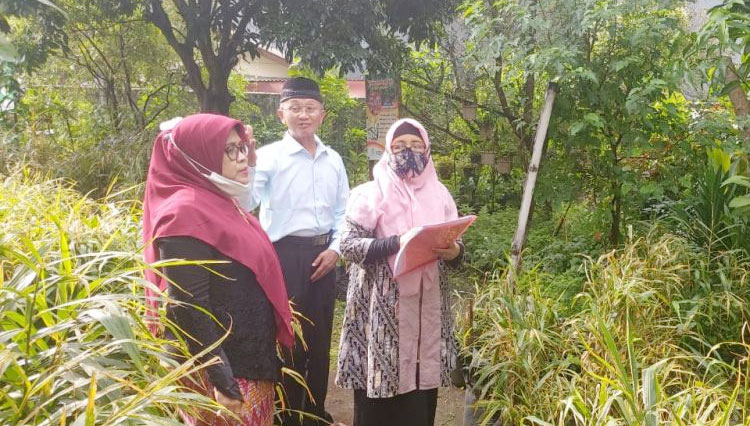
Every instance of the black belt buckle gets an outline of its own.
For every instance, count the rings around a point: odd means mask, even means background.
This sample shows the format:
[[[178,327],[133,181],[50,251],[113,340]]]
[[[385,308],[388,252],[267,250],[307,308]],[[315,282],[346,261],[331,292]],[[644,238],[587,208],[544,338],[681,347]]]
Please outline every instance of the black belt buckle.
[[[330,240],[330,234],[323,234],[325,235],[314,236],[316,237],[311,237],[312,239],[312,245],[315,246],[320,246],[329,244]]]

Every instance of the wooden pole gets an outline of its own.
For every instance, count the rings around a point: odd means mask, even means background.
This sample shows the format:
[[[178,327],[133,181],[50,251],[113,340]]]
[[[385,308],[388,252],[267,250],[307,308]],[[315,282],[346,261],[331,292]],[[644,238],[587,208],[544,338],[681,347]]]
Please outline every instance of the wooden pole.
[[[555,97],[558,87],[556,83],[550,82],[547,89],[544,105],[541,114],[539,123],[536,130],[534,144],[523,193],[517,228],[511,247],[511,264],[508,276],[509,291],[514,291],[515,285],[515,276],[520,273],[522,260],[522,251],[525,243],[530,214],[533,203],[533,197],[535,186],[544,146]]]

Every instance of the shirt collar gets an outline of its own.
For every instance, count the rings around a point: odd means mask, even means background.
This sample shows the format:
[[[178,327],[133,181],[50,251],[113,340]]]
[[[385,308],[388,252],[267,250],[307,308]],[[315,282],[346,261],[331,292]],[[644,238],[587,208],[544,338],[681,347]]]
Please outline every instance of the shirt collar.
[[[305,150],[305,148],[298,142],[294,139],[288,131],[286,131],[282,140],[284,150],[288,155],[292,155]],[[316,157],[323,154],[327,152],[328,147],[324,145],[317,135],[315,135],[316,149]]]

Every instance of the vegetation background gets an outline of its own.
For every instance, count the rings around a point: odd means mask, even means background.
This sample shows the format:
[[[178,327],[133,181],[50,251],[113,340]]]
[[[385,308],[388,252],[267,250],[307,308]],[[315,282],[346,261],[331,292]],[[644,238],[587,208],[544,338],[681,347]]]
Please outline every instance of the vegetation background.
[[[462,211],[480,216],[466,236],[467,263],[453,278],[466,378],[485,409],[484,423],[556,425],[750,424],[750,376],[747,344],[750,199],[750,1],[720,0],[697,27],[690,18],[691,2],[675,0],[561,0],[270,1],[0,0],[0,424],[178,424],[178,409],[219,408],[179,384],[197,369],[194,359],[179,365],[166,356],[161,341],[146,330],[140,238],[140,199],[152,141],[162,120],[203,110],[227,113],[253,125],[261,144],[275,140],[283,129],[268,109],[269,99],[245,94],[246,81],[233,70],[239,58],[271,43],[300,64],[292,71],[320,81],[328,113],[320,136],[344,156],[352,187],[368,179],[363,103],[348,98],[343,73],[361,65],[369,72],[389,71],[400,77],[403,113],[423,121],[434,140],[433,160]],[[552,80],[560,86],[542,162],[522,272],[514,289],[506,285],[507,259],[535,129],[546,86]],[[307,21],[297,17],[302,7],[308,12]]]

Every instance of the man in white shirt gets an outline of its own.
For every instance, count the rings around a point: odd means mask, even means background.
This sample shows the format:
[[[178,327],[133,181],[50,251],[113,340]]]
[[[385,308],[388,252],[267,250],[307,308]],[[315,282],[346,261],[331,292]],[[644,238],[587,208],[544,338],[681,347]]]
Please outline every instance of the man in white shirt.
[[[326,115],[317,83],[307,78],[292,78],[284,84],[277,114],[288,130],[281,140],[258,149],[252,207],[260,205],[259,220],[275,246],[284,272],[288,295],[294,306],[306,319],[302,319],[303,336],[307,349],[298,341],[292,354],[285,354],[285,365],[304,377],[313,399],[294,379],[286,375],[282,379],[289,409],[282,417],[282,425],[323,425],[308,417],[301,420],[295,412],[304,412],[332,421],[324,406],[327,391],[334,302],[335,268],[339,255],[339,243],[349,189],[347,175],[340,155],[322,143],[315,134]]]

